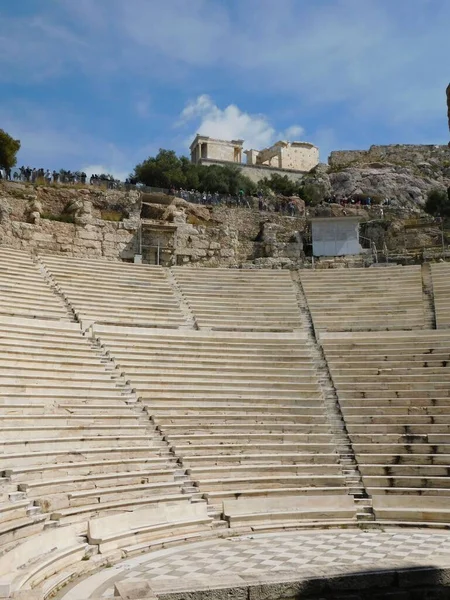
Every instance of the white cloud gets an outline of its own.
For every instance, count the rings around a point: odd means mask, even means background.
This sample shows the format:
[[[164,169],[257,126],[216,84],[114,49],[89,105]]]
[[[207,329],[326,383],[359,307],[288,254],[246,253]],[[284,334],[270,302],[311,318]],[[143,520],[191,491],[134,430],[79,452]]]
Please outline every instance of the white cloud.
[[[252,114],[242,111],[236,104],[231,104],[223,109],[219,108],[207,94],[202,94],[185,106],[176,125],[180,126],[187,125],[194,121],[198,123],[196,131],[192,133],[189,139],[189,144],[196,133],[225,140],[244,139],[244,147],[248,149],[252,148],[261,149],[271,145],[278,139],[292,139],[304,133],[303,128],[297,125],[290,126],[283,132],[278,133],[265,115],[259,114]]]
[[[82,167],[80,170],[86,173],[88,179],[91,175],[95,174],[99,175],[103,174],[107,174],[112,175],[116,179],[123,182],[127,179],[129,175],[129,171],[119,170],[115,167],[96,164]]]
[[[246,91],[276,91],[280,101],[289,98],[300,107],[343,102],[350,104],[361,118],[376,115],[392,121],[406,121],[417,117],[424,121],[435,118],[443,109],[443,93],[448,77],[441,61],[449,52],[448,24],[450,17],[450,3],[446,0],[414,0],[391,2],[384,0],[322,0],[315,2],[259,0],[229,4],[204,0],[171,0],[167,2],[108,0],[60,0],[49,7],[43,2],[39,14],[28,17],[5,18],[0,21],[0,78],[27,77],[49,77],[78,67],[97,80],[120,72],[190,82],[197,76],[199,82],[207,76],[224,76]]]
[[[304,134],[304,128],[300,126],[296,125],[292,125],[286,129],[281,137],[284,139],[291,141],[300,141],[301,136],[305,135]]]
[[[384,130],[382,136],[392,135],[389,143],[425,139],[432,144],[441,129],[446,136],[444,89],[449,80],[442,59],[450,54],[448,30],[450,7],[448,0],[319,0],[310,3],[305,0],[249,0],[245,2],[215,2],[208,0],[153,2],[146,0],[60,0],[48,3],[36,3],[40,8],[23,16],[11,12],[0,20],[0,81],[16,81],[25,95],[33,83],[62,76],[76,82],[79,75],[92,94],[103,92],[105,103],[109,92],[120,100],[132,87],[123,84],[126,77],[133,78],[137,91],[128,105],[134,115],[158,121],[145,99],[144,83],[150,81],[158,94],[166,92],[160,82],[171,84],[171,98],[164,98],[161,125],[165,138],[157,145],[168,146],[174,141],[167,138],[168,120],[173,118],[173,98],[179,95],[184,99],[205,89],[237,89],[242,96],[222,109],[206,95],[201,95],[183,110],[184,128],[219,137],[245,139],[247,146],[265,147],[277,139],[301,138],[317,143],[311,130],[332,128],[335,147],[352,147]],[[95,124],[89,123],[88,103],[79,110],[85,112],[86,122],[72,122],[72,127],[55,123],[51,111],[42,123],[16,111],[14,125],[23,143],[24,162],[73,168],[82,164],[115,166],[123,174],[136,152],[115,157],[107,141],[95,139]],[[315,118],[306,135],[297,123],[278,133],[283,111],[295,108],[290,122]],[[272,118],[252,112],[251,97],[268,102]],[[327,149],[331,143],[328,135],[323,133]],[[241,97],[245,97],[247,112],[241,105]]]

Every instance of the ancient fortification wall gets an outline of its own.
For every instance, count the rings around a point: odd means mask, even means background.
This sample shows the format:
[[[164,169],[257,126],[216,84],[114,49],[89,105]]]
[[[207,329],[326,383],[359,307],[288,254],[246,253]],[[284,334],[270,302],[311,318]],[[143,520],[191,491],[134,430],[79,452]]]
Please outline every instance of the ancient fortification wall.
[[[306,171],[298,171],[282,169],[263,165],[255,165],[237,164],[241,170],[242,174],[246,176],[255,183],[257,183],[266,177],[269,178],[273,172],[282,176],[286,175],[291,181],[297,182],[301,180]],[[211,165],[228,166],[231,164],[226,161],[215,160],[211,159],[202,159],[198,162],[203,165]]]
[[[367,150],[335,151],[330,153],[329,162],[330,168],[344,168],[357,165],[381,162],[385,162],[407,166],[423,163],[434,162],[442,166],[450,166],[450,150],[448,146],[444,145],[400,145],[377,146],[373,145]]]

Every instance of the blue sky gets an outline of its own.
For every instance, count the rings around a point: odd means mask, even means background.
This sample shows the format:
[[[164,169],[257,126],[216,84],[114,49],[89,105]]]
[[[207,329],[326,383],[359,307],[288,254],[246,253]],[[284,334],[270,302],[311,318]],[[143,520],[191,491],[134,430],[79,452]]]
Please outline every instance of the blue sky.
[[[18,163],[39,167],[111,172],[123,179],[137,163],[164,147],[187,154],[189,142],[197,132],[223,138],[244,138],[246,147],[262,148],[281,138],[310,141],[318,145],[324,162],[332,149],[365,148],[372,144],[411,143],[447,143],[448,136],[444,90],[450,79],[450,0],[19,0],[0,0],[0,126],[23,141]]]

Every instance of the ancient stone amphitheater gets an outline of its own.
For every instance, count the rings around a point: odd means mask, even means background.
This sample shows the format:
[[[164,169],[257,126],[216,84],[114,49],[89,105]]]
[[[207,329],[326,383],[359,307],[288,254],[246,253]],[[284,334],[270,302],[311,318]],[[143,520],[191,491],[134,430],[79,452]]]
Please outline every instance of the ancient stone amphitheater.
[[[295,272],[282,271],[172,268],[32,255],[2,247],[0,251],[0,415],[1,423],[0,598],[60,598],[82,600],[93,598],[169,596],[184,586],[192,590],[215,585],[237,590],[281,573],[320,577],[340,569],[450,565],[450,396],[450,264]]]

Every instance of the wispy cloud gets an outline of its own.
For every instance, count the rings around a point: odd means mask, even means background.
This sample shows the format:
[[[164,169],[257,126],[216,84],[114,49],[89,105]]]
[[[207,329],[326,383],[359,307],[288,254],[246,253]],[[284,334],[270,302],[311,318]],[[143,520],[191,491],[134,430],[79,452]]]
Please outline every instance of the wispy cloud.
[[[270,145],[278,139],[296,139],[304,133],[304,129],[297,125],[289,126],[286,130],[277,133],[276,129],[270,122],[267,116],[260,114],[250,114],[242,110],[234,104],[229,105],[222,109],[215,104],[211,97],[206,94],[202,94],[192,101],[188,102],[182,111],[176,125],[178,127],[192,127],[191,123],[196,123],[196,133],[226,140],[237,139],[243,139],[245,148],[261,149]],[[189,140],[191,142],[195,134],[191,132]]]
[[[186,136],[199,132],[218,137],[244,138],[249,146],[264,147],[280,137],[305,139],[323,145],[322,160],[331,148],[363,146],[374,142],[441,141],[447,133],[444,91],[449,79],[445,61],[450,52],[450,3],[446,0],[313,0],[246,0],[169,0],[165,2],[110,0],[60,0],[56,2],[34,3],[35,9],[0,8],[0,82],[9,84],[2,95],[2,126],[14,129],[22,140],[24,158],[54,163],[60,161],[95,166],[107,165],[123,173],[142,157],[138,148],[163,146],[183,149]],[[21,97],[38,109],[20,113]],[[184,123],[176,129],[170,126],[181,118]]]

